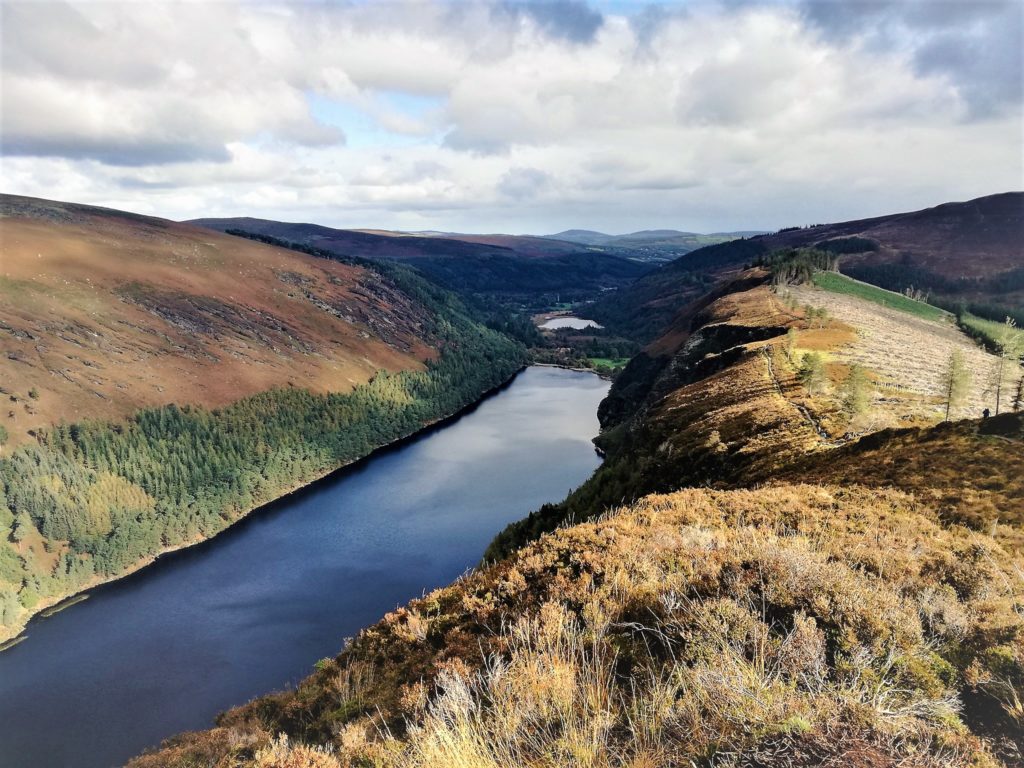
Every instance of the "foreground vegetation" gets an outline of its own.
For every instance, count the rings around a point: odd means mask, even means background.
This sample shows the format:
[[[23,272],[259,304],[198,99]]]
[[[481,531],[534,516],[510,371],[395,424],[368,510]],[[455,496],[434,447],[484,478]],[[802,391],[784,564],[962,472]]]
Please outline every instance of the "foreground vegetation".
[[[271,390],[218,409],[173,405],[145,410],[124,422],[60,424],[39,434],[36,443],[21,446],[0,460],[0,637],[13,634],[32,611],[96,582],[118,576],[164,550],[209,538],[254,508],[462,408],[509,378],[525,361],[525,349],[503,335],[473,322],[456,299],[402,267],[381,267],[389,281],[430,310],[431,326],[422,332],[435,341],[441,353],[421,371],[383,372],[346,394],[317,394],[297,388]]]
[[[156,755],[136,758],[132,768],[163,766],[393,766],[427,768],[458,766],[672,766],[717,765],[994,766],[1013,743],[976,734],[1011,733],[1024,715],[1019,698],[1024,682],[1024,621],[1016,608],[1023,586],[1013,558],[993,541],[966,529],[942,527],[933,507],[901,493],[784,485],[757,491],[690,490],[645,499],[595,522],[563,530],[528,547],[517,556],[413,602],[364,632],[294,691],[265,697],[221,716],[214,731],[178,737]]]

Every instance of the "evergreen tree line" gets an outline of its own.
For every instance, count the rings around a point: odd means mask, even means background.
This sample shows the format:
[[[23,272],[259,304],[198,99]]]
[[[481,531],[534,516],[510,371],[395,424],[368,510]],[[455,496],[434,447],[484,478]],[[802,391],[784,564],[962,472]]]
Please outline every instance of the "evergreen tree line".
[[[797,285],[810,282],[816,271],[836,271],[839,257],[831,252],[810,248],[780,250],[754,261],[755,265],[767,267],[771,272],[773,285]]]
[[[249,510],[315,478],[455,412],[504,382],[525,362],[525,348],[509,338],[472,320],[460,300],[400,265],[370,265],[434,312],[432,336],[440,340],[441,354],[422,371],[380,372],[369,382],[343,394],[318,394],[295,388],[276,389],[248,397],[220,409],[172,405],[143,410],[122,423],[92,422],[57,425],[40,434],[35,444],[21,446],[0,460],[0,624],[11,626],[41,599],[68,594],[97,577],[113,577],[164,548],[212,536]]]

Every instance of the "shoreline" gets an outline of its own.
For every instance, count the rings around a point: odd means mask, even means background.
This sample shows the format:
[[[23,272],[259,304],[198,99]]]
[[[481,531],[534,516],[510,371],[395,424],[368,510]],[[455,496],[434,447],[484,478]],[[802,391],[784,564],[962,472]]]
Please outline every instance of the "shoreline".
[[[592,368],[578,367],[555,363],[550,363],[532,362],[529,367],[540,367],[555,368],[579,372],[590,373],[606,381],[613,381],[613,377],[607,374],[604,374]]]
[[[210,542],[225,532],[259,512],[328,480],[335,474],[358,466],[382,453],[400,448],[406,443],[422,438],[434,430],[442,428],[472,411],[489,398],[510,386],[523,371],[534,366],[545,367],[541,364],[524,363],[501,383],[483,392],[475,399],[449,414],[424,424],[413,432],[378,446],[363,456],[325,471],[308,480],[295,484],[277,496],[245,511],[211,536],[169,546],[143,559],[117,575],[91,581],[74,592],[40,601],[23,620],[8,633],[0,634],[0,653],[15,647],[29,637],[26,631],[33,620],[48,618],[89,598],[88,592],[99,587],[112,584],[135,574],[154,563],[162,557]]]

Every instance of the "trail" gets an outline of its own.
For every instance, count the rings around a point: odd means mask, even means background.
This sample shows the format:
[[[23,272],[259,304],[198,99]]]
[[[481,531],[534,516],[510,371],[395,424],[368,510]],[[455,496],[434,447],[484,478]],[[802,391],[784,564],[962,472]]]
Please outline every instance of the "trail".
[[[769,345],[762,348],[762,352],[765,358],[770,378],[779,397],[799,411],[802,416],[815,432],[825,447],[838,447],[846,444],[856,439],[860,435],[854,435],[833,440],[829,436],[820,423],[806,407],[787,398],[784,393],[781,383],[776,375]]]

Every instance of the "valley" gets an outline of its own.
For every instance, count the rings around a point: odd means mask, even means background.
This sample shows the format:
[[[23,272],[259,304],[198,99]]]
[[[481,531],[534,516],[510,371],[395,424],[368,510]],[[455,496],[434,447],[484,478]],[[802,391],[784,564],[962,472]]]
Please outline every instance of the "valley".
[[[202,541],[230,526],[251,510],[458,411],[507,381],[527,360],[518,343],[478,323],[455,297],[403,267],[322,258],[133,214],[32,199],[5,197],[0,372],[9,407],[2,421],[0,465],[0,638],[15,637],[30,616],[70,595],[144,566],[158,554]]]
[[[157,555],[231,531],[29,623],[26,640],[3,651],[6,742],[24,768],[68,763],[85,750],[96,768],[131,757],[131,768],[343,768],[359,765],[429,768],[456,765],[670,765],[689,755],[733,755],[742,763],[1013,766],[1021,755],[1024,629],[1019,610],[1024,529],[1024,347],[1017,329],[843,275],[848,255],[820,248],[770,246],[781,233],[708,245],[612,291],[599,281],[562,295],[541,279],[529,295],[497,289],[487,255],[460,262],[440,237],[342,231],[333,240],[302,228],[220,232],[80,206],[8,199],[17,249],[7,288],[8,366],[28,366],[30,381],[10,393],[32,422],[15,410],[0,468],[6,513],[2,616],[12,638],[32,613],[152,562]],[[399,241],[398,251],[351,254],[352,233]],[[90,637],[66,662],[88,674],[46,664],[71,635]],[[174,400],[145,385],[161,363],[174,367]],[[168,661],[154,677],[124,644],[164,654]],[[110,730],[132,703],[150,697],[149,714]],[[60,743],[45,739],[53,718],[77,718]],[[482,235],[455,248],[513,248]],[[548,262],[557,244],[513,257]],[[216,369],[220,388],[187,387]],[[498,393],[453,421],[444,420],[498,387]],[[327,476],[391,443],[396,446],[338,475]],[[105,397],[106,410],[89,411],[89,389]],[[449,278],[420,259],[449,259]],[[91,694],[96,721],[76,715]]]
[[[26,642],[0,654],[0,763],[7,768],[101,768],[119,763],[177,731],[205,727],[221,709],[301,679],[313,661],[334,654],[338,637],[350,636],[426,588],[441,587],[475,564],[494,531],[586,479],[599,462],[590,441],[597,431],[596,408],[608,385],[591,374],[529,367],[501,390],[449,421],[260,510],[208,543],[164,557],[131,577],[90,591],[89,600],[51,617],[29,623]]]
[[[372,2],[0,0],[0,768],[1024,768],[1024,4],[1019,0],[717,0],[376,0]]]
[[[769,263],[738,272],[680,311],[617,377],[600,408],[602,465],[561,503],[545,504],[492,541],[481,567],[466,579],[423,596],[366,629],[299,685],[225,712],[212,730],[182,735],[130,763],[133,768],[202,765],[435,766],[466,765],[677,765],[694,755],[734,756],[738,764],[929,766],[1018,765],[1024,746],[1020,697],[1024,684],[1021,555],[1024,550],[1024,413],[997,406],[987,376],[1001,361],[972,342],[947,315],[923,304],[911,307],[868,290],[830,290],[826,271],[808,280],[777,280],[805,255],[785,252]],[[956,353],[970,362],[954,403],[943,383],[945,364]],[[1010,378],[1024,375],[1015,359]]]

